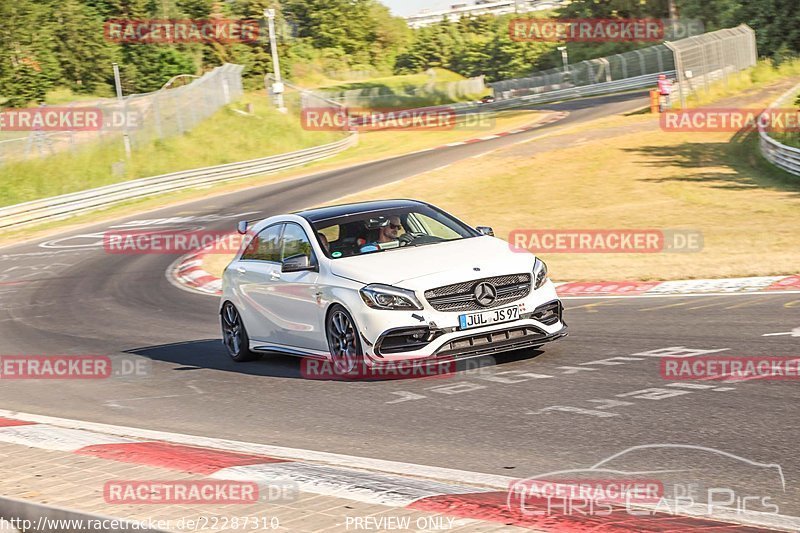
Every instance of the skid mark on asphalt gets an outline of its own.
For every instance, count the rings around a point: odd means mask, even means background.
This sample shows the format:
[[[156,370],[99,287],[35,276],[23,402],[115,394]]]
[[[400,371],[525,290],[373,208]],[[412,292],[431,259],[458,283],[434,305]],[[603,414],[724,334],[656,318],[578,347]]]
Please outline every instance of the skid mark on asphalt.
[[[195,396],[193,395],[165,395],[163,396],[159,396],[145,397],[107,400],[103,403],[108,407],[118,409],[134,409],[134,407],[123,405],[119,402],[128,402],[143,401],[176,398],[190,396]]]
[[[800,299],[785,303],[779,301],[786,297],[775,293],[774,295],[754,295],[731,305],[725,305],[728,300],[729,295],[720,295],[693,297],[686,297],[678,302],[650,307],[639,308],[638,311],[654,311],[682,307],[692,305],[683,309],[687,312],[707,308],[717,307],[722,310],[729,310],[755,306],[778,308],[800,308]],[[632,299],[628,301],[622,299],[606,300],[595,303],[616,302],[617,307],[637,307],[643,303],[641,299]],[[564,309],[567,311],[587,307],[593,304]]]
[[[32,257],[44,257],[56,255],[73,254],[78,254],[82,251],[70,250],[58,250],[54,251],[21,253],[15,254],[6,254],[0,255],[0,261],[28,260]]]
[[[686,301],[653,307],[639,309],[640,312],[652,311],[665,309],[679,307],[689,304],[691,300]]]
[[[722,308],[726,310],[741,308],[761,304],[771,304],[775,302],[775,298],[770,298],[766,302],[761,298],[753,298],[753,299],[729,306]]]
[[[600,312],[596,309],[599,307],[611,307],[619,303],[619,301],[600,301],[602,302],[597,302],[574,307],[566,308],[565,311],[572,311],[580,309],[585,309],[589,313],[595,313]]]
[[[725,297],[716,297],[712,299],[711,303],[707,303],[703,305],[689,307],[688,310],[694,310],[708,308],[717,306],[721,304],[725,301]]]

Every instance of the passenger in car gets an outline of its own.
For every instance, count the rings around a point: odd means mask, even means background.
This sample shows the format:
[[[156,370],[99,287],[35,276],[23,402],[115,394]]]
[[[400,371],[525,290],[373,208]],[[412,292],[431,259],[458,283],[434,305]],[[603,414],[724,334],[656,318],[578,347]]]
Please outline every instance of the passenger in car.
[[[328,240],[326,236],[322,233],[318,232],[318,237],[321,244],[326,252],[330,253],[330,245]]]

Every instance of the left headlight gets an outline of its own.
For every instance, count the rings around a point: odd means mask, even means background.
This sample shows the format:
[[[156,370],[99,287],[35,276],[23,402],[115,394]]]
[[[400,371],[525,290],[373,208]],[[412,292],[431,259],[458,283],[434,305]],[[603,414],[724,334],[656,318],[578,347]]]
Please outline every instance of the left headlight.
[[[422,310],[423,308],[413,291],[399,288],[387,285],[375,284],[371,284],[361,289],[360,292],[361,297],[365,304],[374,309],[391,310]]]
[[[541,260],[537,258],[534,265],[532,273],[533,275],[533,284],[534,290],[541,288],[544,285],[548,278],[548,268],[546,264]]]

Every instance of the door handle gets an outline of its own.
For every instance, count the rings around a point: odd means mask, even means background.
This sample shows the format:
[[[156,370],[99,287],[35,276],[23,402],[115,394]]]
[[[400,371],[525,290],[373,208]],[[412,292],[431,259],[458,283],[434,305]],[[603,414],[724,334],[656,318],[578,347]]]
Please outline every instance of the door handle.
[[[241,274],[245,274],[247,271],[245,268],[240,266],[236,268],[236,271]]]
[[[278,271],[272,271],[270,275],[271,276],[271,280],[280,280],[281,278],[281,273]]]

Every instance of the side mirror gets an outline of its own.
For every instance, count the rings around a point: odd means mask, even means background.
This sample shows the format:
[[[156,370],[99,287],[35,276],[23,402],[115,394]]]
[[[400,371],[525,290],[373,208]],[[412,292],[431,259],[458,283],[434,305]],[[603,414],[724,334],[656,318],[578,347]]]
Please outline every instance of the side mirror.
[[[475,228],[477,229],[476,230],[483,235],[488,236],[494,236],[494,232],[492,228],[490,227],[483,226],[479,226]]]
[[[282,272],[286,273],[308,271],[317,271],[317,266],[311,262],[310,258],[306,255],[297,255],[284,259],[282,266]]]
[[[237,232],[242,235],[246,235],[248,228],[248,222],[246,221],[239,221],[237,225]]]

